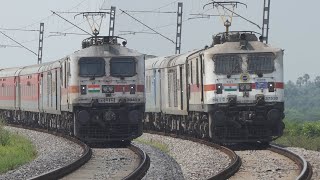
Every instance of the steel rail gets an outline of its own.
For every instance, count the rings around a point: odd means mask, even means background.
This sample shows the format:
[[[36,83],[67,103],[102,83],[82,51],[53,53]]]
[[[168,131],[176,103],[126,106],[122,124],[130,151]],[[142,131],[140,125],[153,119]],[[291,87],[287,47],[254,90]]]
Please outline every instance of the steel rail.
[[[242,163],[240,157],[232,150],[226,147],[222,146],[219,145],[206,140],[199,139],[191,137],[174,134],[172,134],[161,132],[156,131],[144,130],[145,133],[155,134],[163,136],[168,136],[185,140],[190,140],[190,141],[206,145],[210,147],[212,147],[219,150],[224,153],[229,157],[231,161],[227,167],[223,170],[219,172],[215,175],[207,179],[210,180],[216,180],[227,179],[234,175],[236,173],[237,173]]]
[[[57,168],[48,172],[46,172],[37,176],[35,176],[29,179],[36,180],[40,180],[44,179],[49,180],[53,179],[52,180],[61,178],[70,173],[76,170],[91,159],[92,153],[92,151],[90,147],[86,144],[77,139],[74,138],[54,131],[50,131],[43,129],[27,127],[21,125],[7,124],[7,126],[8,126],[36,131],[50,134],[67,139],[79,145],[83,148],[83,154],[76,160],[70,163],[63,167]]]
[[[128,148],[137,154],[140,158],[140,163],[139,165],[134,171],[124,178],[124,180],[130,180],[134,179],[135,180],[139,180],[143,178],[147,172],[150,166],[150,159],[148,155],[143,151],[139,148],[131,144]]]
[[[308,162],[302,157],[288,150],[287,150],[275,145],[270,145],[270,147],[268,147],[269,150],[287,157],[288,158],[292,160],[298,165],[300,169],[300,173],[296,180],[310,180],[312,176],[313,172],[311,164]]]

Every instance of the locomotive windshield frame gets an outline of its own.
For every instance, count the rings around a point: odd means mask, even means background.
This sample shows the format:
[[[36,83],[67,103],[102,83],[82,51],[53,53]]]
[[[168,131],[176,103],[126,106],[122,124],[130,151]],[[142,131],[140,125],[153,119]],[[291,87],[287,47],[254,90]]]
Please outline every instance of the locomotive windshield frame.
[[[263,73],[261,74],[271,73],[275,71],[275,63],[274,65],[275,55],[272,53],[254,53],[252,54],[247,54],[248,62],[247,60],[248,66],[248,72],[251,73]]]
[[[105,76],[106,72],[105,71],[105,59],[100,57],[83,57],[79,59],[79,76],[82,77],[101,77]]]
[[[110,75],[113,77],[132,77],[136,75],[136,61],[134,57],[115,57],[110,59]]]
[[[234,74],[238,74],[242,72],[242,59],[240,55],[236,54],[218,54],[213,57],[214,65],[215,66],[214,69],[216,74],[220,74],[225,75],[230,74],[230,75]]]

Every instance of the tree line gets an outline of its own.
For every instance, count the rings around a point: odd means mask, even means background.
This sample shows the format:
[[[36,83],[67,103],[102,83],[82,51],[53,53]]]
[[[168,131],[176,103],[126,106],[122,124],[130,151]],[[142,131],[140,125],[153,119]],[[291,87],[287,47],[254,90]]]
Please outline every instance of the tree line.
[[[313,121],[320,120],[320,76],[316,76],[314,79],[310,79],[310,74],[305,74],[297,78],[296,82],[288,81],[285,85],[285,112],[287,120],[304,121]]]

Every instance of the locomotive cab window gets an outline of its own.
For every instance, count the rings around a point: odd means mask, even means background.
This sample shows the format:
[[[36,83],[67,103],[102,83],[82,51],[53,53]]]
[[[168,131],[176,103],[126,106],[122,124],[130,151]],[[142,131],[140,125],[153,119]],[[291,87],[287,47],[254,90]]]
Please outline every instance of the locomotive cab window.
[[[110,61],[110,72],[111,76],[116,77],[131,77],[136,75],[136,63],[134,58],[130,58],[118,57],[116,58],[112,58]]]
[[[80,73],[79,72],[80,77],[101,77],[105,75],[105,61],[103,58],[97,57],[84,57],[79,59]]]
[[[272,73],[274,70],[274,55],[271,53],[264,53],[262,54],[249,54],[248,57],[248,71],[251,73]]]
[[[217,55],[213,57],[215,68],[215,73],[218,74],[230,75],[234,74],[238,74],[242,71],[241,67],[241,63],[242,61],[240,56],[238,55]]]

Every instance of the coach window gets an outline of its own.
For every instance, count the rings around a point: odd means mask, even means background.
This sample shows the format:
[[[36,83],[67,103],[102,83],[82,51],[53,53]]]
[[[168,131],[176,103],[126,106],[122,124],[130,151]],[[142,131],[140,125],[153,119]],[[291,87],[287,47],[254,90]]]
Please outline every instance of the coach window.
[[[136,75],[136,63],[134,58],[130,57],[115,57],[110,60],[110,72],[111,76],[116,77],[131,77]]]
[[[83,57],[79,59],[80,72],[79,73],[80,77],[101,77],[105,75],[105,61],[103,58],[97,57]],[[69,71],[68,74],[70,73]]]

